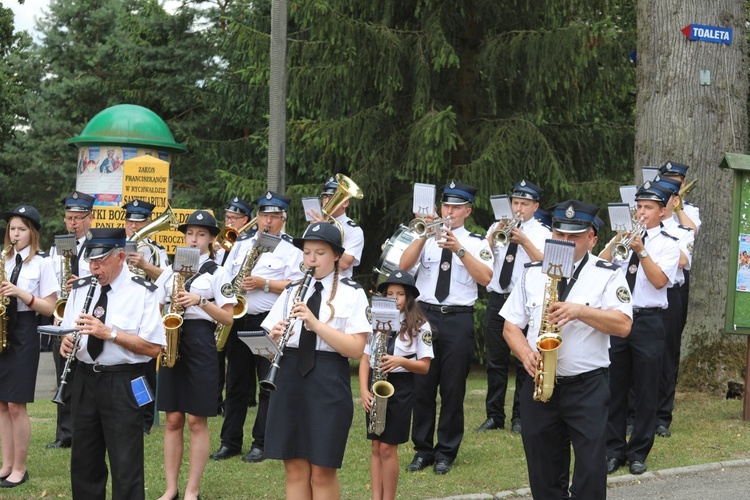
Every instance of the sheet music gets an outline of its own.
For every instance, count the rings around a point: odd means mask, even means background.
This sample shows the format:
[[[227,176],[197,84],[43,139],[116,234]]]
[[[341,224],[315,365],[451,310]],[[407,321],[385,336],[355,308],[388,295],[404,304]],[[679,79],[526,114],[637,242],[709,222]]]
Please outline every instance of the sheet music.
[[[542,264],[542,272],[549,275],[553,274],[562,277],[569,278],[572,276],[574,260],[575,244],[571,242],[551,239],[545,240],[544,257]]]
[[[608,206],[609,217],[611,225],[611,229],[616,232],[629,231],[633,229],[632,213],[630,209],[630,205],[626,203],[609,203]]]
[[[647,181],[653,181],[658,173],[659,168],[651,166],[644,166],[642,168],[643,184]]]
[[[124,248],[125,253],[133,253],[137,252],[137,245],[135,241],[126,241]]]
[[[493,195],[489,197],[494,212],[495,220],[498,221],[505,219],[513,219],[514,215],[512,211],[512,207],[510,201],[510,197],[507,195]]]
[[[397,303],[396,299],[392,298],[373,296],[371,310],[371,319],[373,330],[390,332],[388,331],[399,330],[400,326],[400,313],[397,308]]]
[[[237,334],[239,339],[247,345],[253,353],[270,359],[273,359],[280,351],[276,343],[271,338],[268,333],[263,330],[257,331],[239,331]]]
[[[322,208],[318,197],[303,197],[302,200],[303,208],[305,215],[306,221],[311,221],[314,219],[307,213],[311,210],[316,212],[322,216]]]
[[[632,207],[636,206],[635,196],[637,191],[637,186],[633,185],[626,185],[624,186],[620,186],[619,191],[620,189],[621,198],[622,202],[627,204]]]
[[[413,202],[413,213],[422,216],[429,216],[434,214],[436,210],[435,206],[436,192],[435,185],[419,183],[414,183]]]

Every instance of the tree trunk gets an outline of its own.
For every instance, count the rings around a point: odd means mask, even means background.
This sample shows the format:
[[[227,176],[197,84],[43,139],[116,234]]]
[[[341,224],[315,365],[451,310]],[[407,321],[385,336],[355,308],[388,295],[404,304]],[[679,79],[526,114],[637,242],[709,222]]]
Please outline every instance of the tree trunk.
[[[638,83],[635,150],[636,180],[641,181],[640,166],[658,166],[670,160],[691,165],[687,179],[698,179],[698,186],[686,199],[701,208],[702,226],[694,248],[691,276],[689,314],[683,338],[683,355],[701,345],[718,341],[723,334],[730,227],[731,198],[733,177],[732,171],[718,169],[723,152],[745,153],[747,148],[748,124],[747,108],[748,88],[745,25],[747,16],[745,0],[713,0],[709,2],[686,2],[682,0],[638,0],[638,40],[637,61]],[[734,29],[731,45],[690,40],[680,31],[689,24],[717,26]],[[703,71],[710,71],[710,85],[702,85],[700,76]]]
[[[267,185],[269,190],[280,193],[285,193],[285,150],[286,132],[285,128],[286,120],[286,72],[287,0],[272,0],[271,18],[269,103],[269,144],[267,174]]]

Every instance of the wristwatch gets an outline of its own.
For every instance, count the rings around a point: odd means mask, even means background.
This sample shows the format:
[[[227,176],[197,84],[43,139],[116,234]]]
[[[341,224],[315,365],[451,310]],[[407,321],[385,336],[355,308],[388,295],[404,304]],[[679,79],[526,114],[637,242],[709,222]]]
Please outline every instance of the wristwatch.
[[[644,249],[643,251],[637,254],[639,258],[639,259],[643,259],[649,256],[648,252]]]
[[[461,247],[456,253],[459,259],[463,258],[466,253],[466,249],[463,247]]]
[[[263,289],[264,292],[267,293],[270,291],[270,280],[266,278],[265,283]]]
[[[109,340],[114,343],[118,335],[118,334],[117,330],[113,328],[110,333],[110,336]]]
[[[206,306],[204,305],[207,305],[209,301],[205,297],[201,297],[201,299],[199,303],[199,306],[202,308]]]

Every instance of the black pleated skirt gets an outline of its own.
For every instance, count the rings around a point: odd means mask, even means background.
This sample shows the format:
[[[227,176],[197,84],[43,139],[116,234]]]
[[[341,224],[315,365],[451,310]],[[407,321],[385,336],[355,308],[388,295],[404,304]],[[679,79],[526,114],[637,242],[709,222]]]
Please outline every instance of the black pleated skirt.
[[[37,330],[37,324],[36,313],[32,311],[17,313],[17,321],[12,331],[9,332],[9,346],[0,356],[0,402],[29,403],[34,401],[35,388],[40,355],[40,336]]]
[[[277,389],[271,393],[267,421],[265,441],[265,458],[280,459],[304,459],[317,466],[331,468],[341,468],[348,435],[353,417],[353,405],[350,381],[350,368],[348,359],[337,353],[317,351],[315,368],[303,378],[297,369],[298,349],[286,348],[280,364],[281,369],[277,378]]]
[[[367,439],[380,441],[387,444],[402,444],[409,440],[412,411],[414,404],[414,378],[411,372],[390,373],[386,379],[394,386],[394,394],[387,399],[386,410],[386,418],[384,430],[380,436],[368,433]],[[366,420],[365,429],[369,428],[369,413],[366,413]],[[370,371],[370,387],[371,385],[372,371]]]
[[[192,415],[209,417],[216,416],[217,410],[219,367],[214,333],[215,323],[205,320],[184,320],[178,349],[179,357],[173,368],[160,367],[157,376],[157,407],[159,411],[188,413]]]

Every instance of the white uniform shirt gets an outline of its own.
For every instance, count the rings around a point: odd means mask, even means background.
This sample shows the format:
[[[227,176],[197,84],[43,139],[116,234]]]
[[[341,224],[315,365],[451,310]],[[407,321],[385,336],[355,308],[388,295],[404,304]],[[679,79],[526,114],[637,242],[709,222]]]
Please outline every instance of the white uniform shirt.
[[[134,276],[124,263],[121,273],[111,284],[111,289],[107,296],[107,307],[105,325],[120,331],[137,335],[150,343],[166,346],[166,339],[161,316],[159,310],[156,291],[152,291],[154,285],[135,277],[140,283],[133,280]],[[108,365],[143,363],[151,360],[149,356],[135,353],[106,339],[102,353],[98,356],[96,363]],[[82,279],[84,284],[72,290],[66,305],[62,328],[75,328],[75,322],[82,310],[89,287],[87,279]],[[90,364],[95,363],[87,351],[88,335],[82,335],[81,340],[81,348],[76,355],[78,360]],[[101,286],[97,285],[94,295],[89,307],[89,313],[93,312],[101,291]]]
[[[393,355],[405,357],[411,356],[417,360],[425,358],[434,358],[432,343],[432,334],[429,323],[427,321],[420,329],[417,335],[406,340],[401,339],[400,334],[396,334]],[[370,356],[370,366],[373,370],[377,361],[371,356],[375,349],[374,343],[376,339],[375,332],[368,334],[368,340],[364,349],[364,354]],[[399,366],[390,373],[409,372],[406,368]],[[400,314],[402,323],[405,319],[405,315],[402,311]]]
[[[369,304],[364,291],[357,283],[347,278],[341,279],[337,286],[336,294],[332,302],[335,312],[331,319],[331,310],[327,304],[333,285],[333,278],[334,272],[321,280],[324,288],[321,294],[321,301],[319,319],[333,328],[346,334],[368,333],[372,332],[371,324],[367,317],[366,310]],[[279,321],[287,319],[293,307],[293,299],[300,285],[296,282],[289,285],[275,303],[265,320],[261,324],[262,328],[269,332]],[[294,321],[292,333],[287,344],[288,347],[296,348],[299,344],[299,338],[302,325],[302,321]],[[316,350],[332,352],[337,352],[317,335],[316,338]],[[305,300],[306,304],[314,292],[316,279],[312,279]]]
[[[229,274],[225,268],[220,266],[211,274],[207,272],[202,274],[190,283],[190,293],[195,293],[206,299],[215,299],[215,303],[219,308],[226,304],[236,305],[237,301],[231,286]],[[166,303],[171,299],[174,273],[171,267],[162,273],[156,282],[158,302],[168,308]],[[187,307],[183,316],[184,320],[199,319],[215,322],[213,318],[198,305]],[[209,253],[200,256],[199,269],[209,258]]]
[[[617,268],[599,258],[589,254],[587,262],[581,270],[567,297],[566,302],[581,304],[603,310],[617,310],[632,318],[632,310],[631,297],[625,277]],[[609,336],[578,320],[574,320],[561,327],[562,344],[558,351],[557,376],[571,376],[609,366]],[[536,343],[539,333],[544,302],[544,292],[548,277],[541,272],[541,264],[528,266],[519,283],[514,289],[499,314],[507,321],[522,329],[528,324],[527,341],[532,350],[537,351]],[[575,263],[576,268],[580,265],[580,261]]]
[[[416,280],[416,286],[421,292],[418,300],[435,305],[473,306],[478,294],[477,284],[466,269],[461,259],[453,252],[451,266],[451,283],[448,297],[441,304],[435,297],[435,290],[440,270],[442,251],[433,237],[425,243],[418,261],[421,265]],[[494,261],[493,254],[485,237],[470,233],[463,226],[452,230],[453,234],[464,248],[481,263],[492,269]]]
[[[157,250],[159,257],[159,268],[165,270],[169,267],[169,259],[165,249],[160,245],[150,238],[146,238],[148,243],[155,246]],[[150,247],[142,246],[138,251],[142,253],[146,262],[156,265]]]
[[[347,270],[340,271],[340,277],[352,277],[354,268],[359,265],[364,245],[364,236],[362,228],[345,214],[335,218],[344,228],[344,242],[343,246],[346,253],[354,257],[352,264]]]
[[[21,289],[27,291],[37,298],[44,298],[52,294],[60,291],[59,285],[55,275],[52,260],[37,254],[28,262],[23,262],[21,270],[18,277],[17,286]],[[15,265],[16,252],[9,259],[5,261],[5,268],[6,278],[9,282]],[[22,312],[33,311],[22,300],[17,299],[17,311]],[[24,261],[27,259],[30,253],[30,246],[28,246],[19,252]]]
[[[500,288],[499,279],[505,260],[507,255],[508,245],[501,247],[494,245],[494,255],[493,278],[487,286],[487,290],[491,292],[502,293],[509,293],[513,288],[523,271],[525,264],[531,261],[529,256],[521,245],[518,246],[515,256],[513,258],[513,267],[510,284],[506,290]],[[534,247],[543,252],[545,240],[551,237],[551,231],[543,225],[536,218],[532,218],[521,225],[521,229],[531,241]],[[488,235],[496,229],[498,222],[494,222],[489,228]]]
[[[90,276],[89,264],[83,259],[82,245],[87,241],[85,235],[77,240],[77,251],[79,267],[79,278]],[[58,283],[61,283],[62,269],[63,258],[62,255],[58,254],[55,246],[53,245],[50,250],[49,255],[52,260]]]
[[[685,213],[691,220],[695,225],[698,231],[701,226],[700,211],[698,207],[690,203],[684,202],[683,205],[683,209]],[[679,224],[679,220],[676,214],[673,214],[672,219]]]
[[[692,262],[692,254],[695,237],[695,232],[690,228],[680,225],[671,218],[662,221],[665,231],[669,234],[677,239],[680,250],[687,256],[688,262],[686,266],[682,269],[678,268],[675,279],[674,285],[682,285],[685,281],[684,270],[690,270]]]
[[[300,266],[303,260],[301,251],[292,244],[292,239],[289,235],[281,234],[282,239],[273,252],[266,252],[261,255],[250,274],[272,280],[291,281],[298,280],[304,276]],[[246,256],[250,252],[257,242],[257,235],[237,240],[228,259],[224,266],[228,271],[233,279],[239,272]],[[269,292],[264,292],[262,288],[245,292],[244,296],[248,305],[247,314],[255,315],[269,311],[280,295]]]

